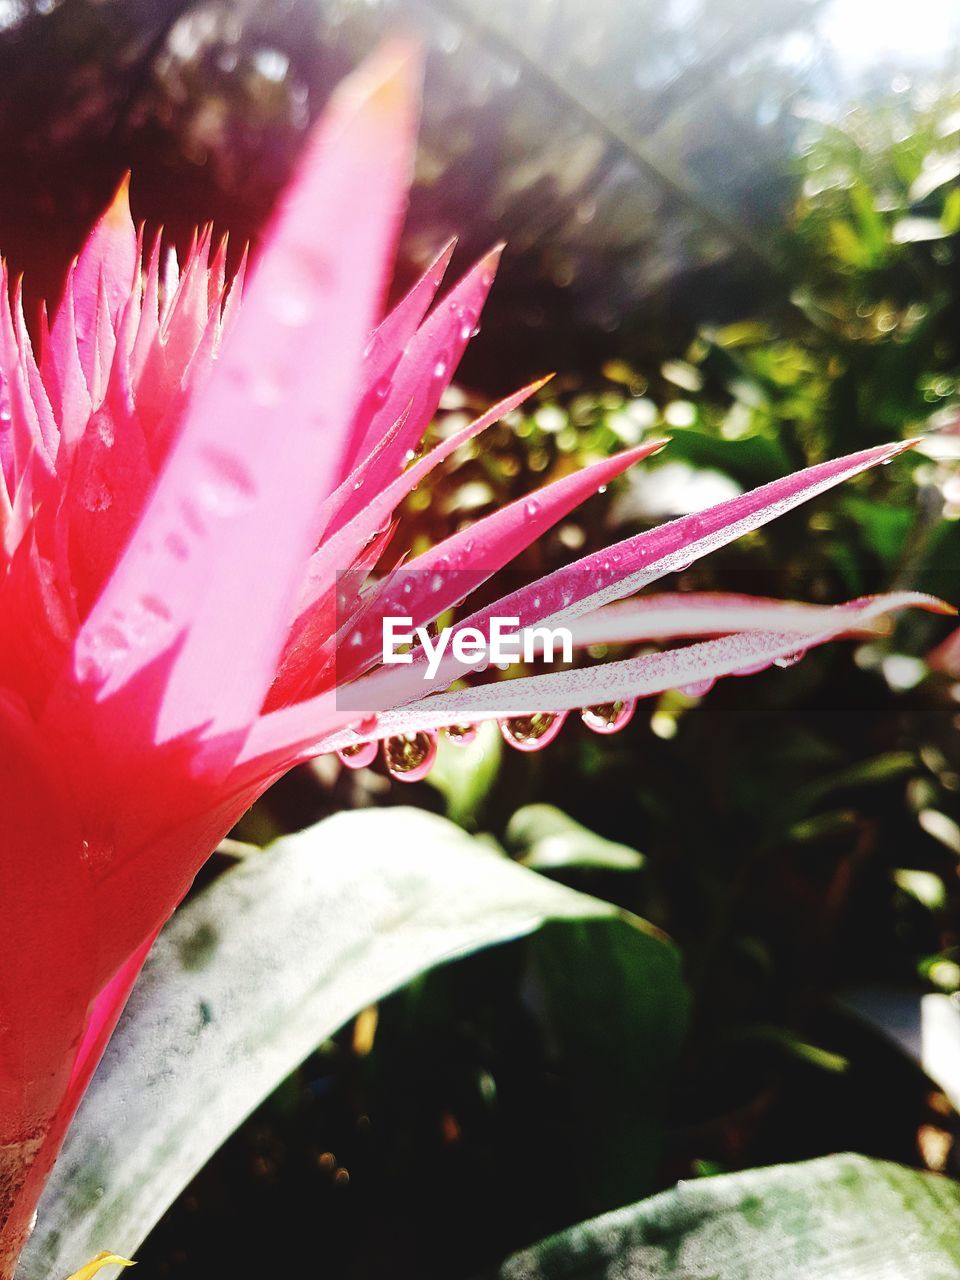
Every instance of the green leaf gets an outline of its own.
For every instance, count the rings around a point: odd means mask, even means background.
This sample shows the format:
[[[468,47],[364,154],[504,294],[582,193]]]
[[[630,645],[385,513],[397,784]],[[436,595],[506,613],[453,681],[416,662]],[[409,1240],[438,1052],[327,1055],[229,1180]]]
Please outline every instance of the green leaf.
[[[497,778],[503,749],[503,740],[495,721],[487,721],[478,724],[476,738],[466,745],[454,745],[444,733],[439,736],[437,759],[427,779],[444,797],[447,816],[453,821],[464,825],[472,823]]]
[[[637,870],[646,863],[643,854],[625,845],[610,841],[591,831],[554,806],[546,804],[531,804],[523,807],[515,812],[508,825],[506,835],[508,844],[522,853],[521,860],[524,865],[540,871],[570,867],[589,867],[613,870]]]
[[[529,942],[555,1043],[557,1076],[564,1086],[579,1138],[568,1176],[577,1181],[584,1210],[597,1212],[629,1202],[654,1187],[663,1112],[650,1102],[663,1096],[666,1072],[670,1070],[685,1029],[688,1005],[679,984],[674,956],[652,936],[641,936],[625,922],[586,921],[564,926],[548,925]]]
[[[908,535],[916,520],[916,510],[909,506],[897,505],[891,502],[871,501],[852,495],[846,495],[839,505],[860,527],[864,542],[882,561],[889,562],[902,553]]]
[[[497,1273],[498,1280],[612,1280],[612,1276],[662,1280],[869,1280],[954,1280],[960,1271],[960,1187],[945,1178],[846,1153],[812,1161],[681,1183],[675,1189],[573,1228],[511,1258]]]
[[[22,1260],[17,1280],[43,1280],[66,1275],[107,1244],[130,1256],[162,1213],[235,1128],[315,1048],[355,1014],[432,967],[481,948],[531,933],[548,920],[599,918],[617,922],[657,955],[662,971],[672,975],[671,994],[679,990],[677,955],[650,927],[603,902],[554,883],[488,849],[445,820],[409,808],[340,814],[238,863],[180,909],[160,937],[80,1111],[41,1204],[39,1222]]]
[[[721,470],[747,488],[778,478],[791,470],[790,458],[779,443],[758,435],[739,440],[725,440],[692,429],[676,428],[670,432],[670,457],[686,460],[693,466]]]

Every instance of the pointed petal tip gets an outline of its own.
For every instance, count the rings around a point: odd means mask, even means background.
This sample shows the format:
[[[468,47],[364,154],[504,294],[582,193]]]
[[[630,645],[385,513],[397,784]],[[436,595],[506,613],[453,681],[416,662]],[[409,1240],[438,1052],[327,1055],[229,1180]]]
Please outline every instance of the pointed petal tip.
[[[459,236],[453,233],[444,244],[434,258],[435,264],[443,263],[445,267],[449,262],[459,242]]]
[[[131,172],[128,168],[123,175],[103,216],[103,221],[120,226],[125,226],[131,219],[131,214],[129,200],[129,193],[131,177]]]
[[[913,437],[908,439],[899,441],[893,441],[886,445],[879,446],[878,451],[884,453],[887,459],[891,459],[913,449],[918,445],[924,442],[922,437]]]
[[[344,84],[356,99],[358,106],[391,114],[397,111],[406,111],[419,100],[423,76],[424,58],[422,47],[417,41],[397,38],[386,42],[375,51]]]

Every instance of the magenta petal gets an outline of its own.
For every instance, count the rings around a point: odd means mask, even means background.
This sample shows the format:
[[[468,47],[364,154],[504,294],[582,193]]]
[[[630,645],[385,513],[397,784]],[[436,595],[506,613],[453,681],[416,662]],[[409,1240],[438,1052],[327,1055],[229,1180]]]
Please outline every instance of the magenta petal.
[[[463,598],[465,589],[474,590],[581,503],[641,459],[662,448],[665,441],[655,440],[606,458],[559,479],[489,515],[418,556],[390,575],[371,601],[363,621],[351,625],[351,646],[362,660],[347,666],[346,661],[338,665],[338,682],[351,677],[382,650],[381,617],[392,615],[412,617],[414,626],[431,621]]]
[[[437,409],[443,392],[446,388],[474,331],[482,308],[493,281],[501,250],[497,248],[481,259],[461,281],[440,301],[408,344],[385,389],[385,396],[357,450],[358,457],[370,451],[402,414],[406,414],[406,423],[389,453],[382,456],[370,470],[367,484],[375,490],[392,481],[404,463],[407,451],[418,446]],[[331,527],[335,532],[356,514],[365,499],[360,495],[346,503]]]
[[[808,468],[692,515],[686,516],[620,542],[577,561],[504,598],[466,620],[461,624],[481,627],[490,616],[519,616],[522,624],[569,619],[636,592],[666,574],[687,568],[691,563],[771,521],[830,488],[874,466],[887,462],[911,446],[913,442],[899,442],[862,451]]]
[[[409,291],[380,324],[368,343],[361,375],[365,391],[357,410],[341,468],[342,475],[352,469],[361,453],[373,419],[383,405],[389,388],[390,376],[435,296],[454,250],[456,240],[451,240]]]
[[[543,386],[548,379],[540,379],[498,402],[485,413],[440,443],[428,454],[411,465],[382,490],[371,483],[369,499],[353,518],[324,540],[309,561],[308,577],[315,582],[332,584],[337,573],[348,570],[368,539],[386,526],[397,506],[433,469],[464,444],[517,407]],[[361,477],[361,491],[367,490],[367,480]]]

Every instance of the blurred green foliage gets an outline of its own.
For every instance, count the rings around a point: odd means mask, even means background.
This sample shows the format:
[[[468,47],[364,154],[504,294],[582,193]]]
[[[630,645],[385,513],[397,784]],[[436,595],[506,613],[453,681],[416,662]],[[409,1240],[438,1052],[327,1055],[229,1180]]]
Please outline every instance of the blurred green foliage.
[[[661,925],[683,944],[696,1017],[685,1073],[677,1082],[678,1159],[727,1167],[814,1154],[844,1144],[922,1162],[917,1113],[881,1134],[863,1097],[855,1034],[832,1010],[835,994],[864,982],[959,990],[960,753],[956,735],[957,689],[922,661],[950,624],[915,614],[875,641],[837,644],[790,669],[722,683],[702,700],[673,693],[644,705],[627,731],[606,741],[571,723],[542,759],[505,755],[468,821],[517,847],[515,808],[554,805],[616,847],[644,850],[643,865],[611,874],[584,843],[583,856],[554,862],[550,872],[614,898]],[[603,454],[665,432],[672,441],[664,452],[576,512],[525,558],[538,573],[622,536],[815,462],[894,438],[923,435],[916,451],[705,559],[678,577],[679,589],[737,590],[823,602],[909,585],[958,600],[958,370],[957,253],[960,237],[960,93],[943,87],[859,106],[838,123],[811,122],[796,170],[797,195],[780,243],[787,276],[781,302],[724,326],[701,328],[686,350],[655,368],[609,359],[594,385],[557,378],[538,404],[462,455],[429,494],[415,494],[410,514],[427,544],[451,518],[467,520]],[[824,1117],[800,1130],[784,1119],[798,1098],[830,1097]],[[847,1079],[812,1078],[836,1070]]]

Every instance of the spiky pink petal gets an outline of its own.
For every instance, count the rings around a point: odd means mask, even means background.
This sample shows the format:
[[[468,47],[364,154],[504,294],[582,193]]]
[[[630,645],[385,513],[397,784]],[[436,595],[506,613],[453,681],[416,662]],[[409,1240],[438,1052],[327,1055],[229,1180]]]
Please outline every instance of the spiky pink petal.
[[[129,547],[77,638],[75,674],[98,683],[107,697],[179,636],[180,646],[160,713],[157,739],[165,741],[206,722],[219,731],[251,723],[270,683],[310,543],[316,505],[334,481],[356,394],[356,372],[385,287],[384,270],[395,237],[411,165],[416,71],[407,52],[393,49],[368,66],[366,76],[337,91],[325,125],[278,215],[215,374],[194,401]],[[222,650],[224,629],[242,628],[245,641],[225,670]],[[144,583],[159,606],[148,625],[134,625],[143,614]],[[215,571],[229,561],[230,573]]]

